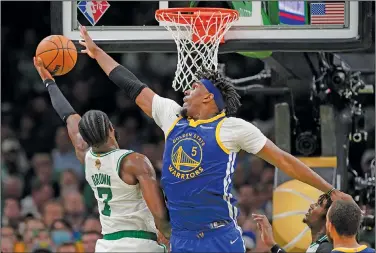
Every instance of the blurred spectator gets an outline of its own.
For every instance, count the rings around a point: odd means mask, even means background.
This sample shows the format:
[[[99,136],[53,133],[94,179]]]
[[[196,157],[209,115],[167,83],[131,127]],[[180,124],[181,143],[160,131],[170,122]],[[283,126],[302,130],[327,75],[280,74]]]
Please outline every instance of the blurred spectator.
[[[74,191],[79,191],[80,189],[80,182],[75,172],[71,169],[65,169],[60,175],[59,184],[60,194],[64,196],[65,192]]]
[[[63,244],[70,243],[74,243],[74,241],[72,227],[66,220],[62,219],[57,219],[51,224],[50,231],[51,237],[53,244],[56,248],[62,246]]]
[[[265,164],[265,162],[261,159],[256,156],[248,156],[248,158],[246,166],[249,166],[250,170],[250,174],[247,181],[252,184],[256,184],[256,183],[260,182],[260,176],[264,168]]]
[[[1,228],[1,238],[4,239],[9,239],[12,243],[13,246],[14,244],[15,243],[17,238],[16,237],[16,232],[14,228],[10,226],[4,226],[2,227]]]
[[[26,252],[30,252],[38,248],[39,248],[39,235],[41,232],[45,232],[48,230],[47,229],[44,223],[39,219],[31,218],[32,219],[28,219],[25,223],[25,228],[23,232],[23,240],[25,244],[26,248]]]
[[[2,225],[5,226],[10,226],[14,228],[17,228],[19,223],[20,223],[22,218],[21,215],[21,208],[19,200],[15,198],[6,198],[4,202],[4,207],[2,219]]]
[[[66,243],[62,245],[58,247],[57,246],[57,251],[55,252],[60,253],[75,253],[77,252],[76,245],[73,243]]]
[[[88,232],[84,232],[82,236],[82,241],[85,253],[94,253],[97,240],[102,238],[102,235],[96,231],[86,231]]]
[[[63,219],[64,215],[64,209],[61,203],[55,200],[50,200],[44,204],[43,209],[42,216],[43,220],[47,227],[51,227],[54,223],[56,220],[60,220]]]
[[[9,238],[3,237],[1,239],[1,252],[4,253],[13,253],[14,251],[15,244],[13,240]]]
[[[248,184],[240,187],[239,191],[238,202],[240,209],[241,212],[245,212],[244,213],[247,217],[253,210],[253,205],[255,202],[256,195],[254,187]]]
[[[59,195],[59,186],[55,179],[54,178],[51,156],[47,153],[37,153],[33,155],[32,160],[32,165],[33,169],[27,176],[31,177],[31,180],[27,180],[26,182],[25,189],[25,193],[30,192],[33,183],[37,182],[46,184],[50,184],[53,189],[55,198]]]
[[[55,137],[56,150],[55,148],[52,152],[53,166],[55,172],[60,173],[68,168],[73,169],[77,176],[79,176],[80,180],[84,180],[84,171],[83,167],[77,158],[72,144],[69,138],[67,130],[65,126],[62,126],[57,129]]]
[[[3,193],[2,199],[10,198],[21,199],[22,194],[24,186],[24,184],[21,178],[17,176],[9,176],[9,177],[5,179],[3,187],[4,188]]]
[[[35,181],[32,186],[31,193],[32,194],[24,198],[21,202],[22,211],[23,215],[30,214],[37,218],[40,218],[42,209],[44,203],[51,199],[53,197],[54,193],[53,189],[51,185],[46,183],[41,183],[37,181]]]
[[[28,166],[28,162],[24,152],[21,148],[20,143],[15,139],[7,139],[2,142],[2,172],[3,176],[12,175],[18,175],[22,176],[29,168]]]
[[[100,221],[97,217],[98,216],[88,216],[83,223],[81,232],[82,231],[83,233],[90,232],[95,232],[101,234],[102,229]]]
[[[79,237],[77,235],[81,229],[81,225],[82,225],[85,218],[86,213],[86,209],[84,203],[83,197],[80,192],[76,191],[70,191],[65,193],[62,197],[64,210],[65,210],[66,218],[70,223],[73,227],[73,231],[75,232],[75,237]]]

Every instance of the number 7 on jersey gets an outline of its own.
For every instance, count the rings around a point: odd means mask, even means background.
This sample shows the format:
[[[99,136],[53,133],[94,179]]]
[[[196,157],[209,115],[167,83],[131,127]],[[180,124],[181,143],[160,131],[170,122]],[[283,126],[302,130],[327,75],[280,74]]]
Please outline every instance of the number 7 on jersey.
[[[111,188],[103,187],[97,187],[98,197],[100,198],[104,198],[103,194],[106,198],[103,200],[104,206],[103,211],[102,209],[101,213],[106,216],[110,216],[111,214],[111,208],[109,204],[108,204],[109,202],[112,198],[112,193]]]

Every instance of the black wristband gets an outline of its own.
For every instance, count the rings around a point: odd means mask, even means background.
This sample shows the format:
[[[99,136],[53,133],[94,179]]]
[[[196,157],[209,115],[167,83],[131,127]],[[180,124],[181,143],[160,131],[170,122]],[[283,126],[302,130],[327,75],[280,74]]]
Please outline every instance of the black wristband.
[[[332,192],[337,189],[333,188],[327,192],[326,195],[328,195],[330,197]]]
[[[64,96],[57,85],[53,80],[49,79],[48,79],[43,82],[46,86],[50,96],[53,107],[62,120],[66,123],[67,117],[73,114],[77,114],[73,108]]]
[[[285,253],[285,251],[277,244],[275,244],[271,249],[271,253]]]
[[[43,81],[44,85],[47,87],[51,84],[56,84],[54,80],[52,79],[47,79]]]
[[[126,94],[131,100],[135,101],[137,97],[141,92],[143,89],[147,87],[147,85],[146,85],[139,80],[135,75],[123,66],[119,65],[113,69],[109,74],[109,79],[117,85],[120,89],[124,90]]]

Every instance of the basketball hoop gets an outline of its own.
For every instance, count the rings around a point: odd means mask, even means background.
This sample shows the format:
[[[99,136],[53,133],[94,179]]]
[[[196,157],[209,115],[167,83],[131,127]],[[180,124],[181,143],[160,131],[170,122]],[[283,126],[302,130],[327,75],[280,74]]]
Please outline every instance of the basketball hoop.
[[[221,8],[170,8],[157,10],[155,16],[157,21],[161,22],[172,34],[177,46],[178,56],[177,68],[172,86],[176,91],[180,89],[184,91],[190,88],[192,83],[197,80],[195,76],[196,71],[202,68],[213,70],[217,70],[218,60],[218,52],[219,44],[224,42],[224,35],[230,28],[234,22],[238,20],[240,14],[236,10]]]

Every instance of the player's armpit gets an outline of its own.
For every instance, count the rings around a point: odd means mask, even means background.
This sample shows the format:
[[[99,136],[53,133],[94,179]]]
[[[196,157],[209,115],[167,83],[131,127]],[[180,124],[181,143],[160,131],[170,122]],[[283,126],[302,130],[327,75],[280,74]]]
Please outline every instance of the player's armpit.
[[[333,187],[315,172],[298,159],[277,147],[274,143],[269,140],[268,139],[265,145],[256,155],[264,160],[269,163],[280,169],[287,174],[287,175],[300,181],[308,184],[323,192],[328,192]]]
[[[162,192],[158,182],[156,178],[155,171],[151,163],[147,157],[141,154],[137,153],[133,153],[124,158],[122,162],[121,174],[121,178],[126,182],[133,179],[128,176],[131,176],[135,178],[139,184],[144,198],[146,203],[154,218],[155,223],[158,230],[168,239],[170,238],[171,228],[169,222],[169,217]]]
[[[75,149],[76,155],[79,161],[83,164],[84,164],[85,156],[88,149],[88,145],[83,139],[79,132],[78,124],[81,119],[81,116],[77,114],[74,114],[69,116],[66,120],[68,132],[70,138]]]

